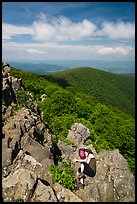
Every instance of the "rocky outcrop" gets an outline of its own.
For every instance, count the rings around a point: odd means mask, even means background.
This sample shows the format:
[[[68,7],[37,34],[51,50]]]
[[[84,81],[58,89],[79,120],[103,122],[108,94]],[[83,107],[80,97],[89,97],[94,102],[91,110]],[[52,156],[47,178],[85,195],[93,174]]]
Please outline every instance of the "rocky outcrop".
[[[41,120],[40,116],[35,112],[26,107],[16,111],[13,116],[10,112],[10,108],[15,96],[13,94],[13,98],[8,100],[6,107],[9,112],[8,116],[7,116],[2,128],[2,196],[4,202],[14,201],[16,202],[20,200],[27,202],[135,202],[135,177],[130,171],[126,159],[120,154],[118,150],[111,151],[105,150],[101,150],[98,154],[92,144],[88,145],[85,143],[88,139],[92,143],[92,136],[90,133],[89,129],[80,123],[75,123],[68,132],[67,139],[71,140],[71,146],[60,140],[59,140],[55,148],[52,143],[52,135],[50,131]],[[64,161],[70,161],[74,176],[76,177],[76,172],[80,165],[80,163],[74,163],[74,159],[78,158],[78,147],[85,147],[85,146],[93,151],[97,163],[96,166],[96,175],[93,177],[86,176],[84,181],[85,185],[84,189],[75,190],[73,192],[56,182],[49,171],[49,166],[55,165],[54,160],[55,154],[59,155],[62,159],[62,162],[58,163],[60,164]],[[6,94],[5,97],[10,97],[11,86],[14,94],[15,94],[17,89],[21,88],[21,80],[15,80],[10,76],[13,83],[3,86]],[[9,77],[10,67],[6,65],[3,70],[3,78]],[[4,108],[3,109],[3,117],[5,117]]]
[[[9,141],[8,143],[8,138],[3,138],[2,141],[2,167],[6,167],[11,165],[12,163],[12,152],[13,152],[11,148],[9,148],[9,143],[8,145]]]
[[[67,137],[68,139],[72,140],[75,145],[83,144],[89,137],[90,139],[90,133],[89,129],[85,127],[85,126],[80,123],[75,123],[71,128],[69,131],[69,133]]]
[[[5,65],[3,68],[3,91],[2,89],[4,103],[3,107],[2,116],[5,120],[3,124],[2,131],[2,163],[3,201],[15,201],[19,199],[23,199],[25,201],[29,201],[33,196],[33,200],[38,200],[38,196],[43,187],[41,194],[44,190],[48,189],[46,196],[39,196],[40,201],[45,200],[47,195],[47,200],[53,201],[57,201],[56,196],[53,191],[52,186],[53,182],[53,178],[48,169],[49,165],[54,165],[53,156],[50,149],[52,145],[51,136],[50,130],[45,126],[37,112],[33,112],[33,111],[26,107],[16,111],[13,115],[12,110],[16,101],[16,90],[23,90],[22,85],[22,80],[11,76],[10,73],[11,69],[9,65]],[[30,95],[29,104],[32,106],[31,93],[27,93]]]
[[[3,178],[2,187],[3,185],[3,198],[5,202],[10,201],[15,201],[20,198],[22,198],[24,202],[29,201],[29,200],[31,197],[35,183],[36,183],[36,179],[37,179],[36,175],[33,171],[25,169],[19,169],[14,172],[14,173],[9,175],[7,178]]]
[[[37,114],[26,108],[21,108],[23,109],[18,110],[15,115],[8,118],[6,124],[4,124],[3,129],[2,127],[4,137],[3,140],[2,150],[3,158],[2,167],[6,167],[8,164],[12,164],[13,161],[21,149],[25,152],[28,152],[33,156],[39,161],[41,162],[43,161],[47,158],[51,159],[52,155],[50,151],[51,145],[51,136],[48,129],[45,126],[42,122],[40,118]]]
[[[83,202],[76,194],[72,192],[68,189],[67,189],[58,183],[55,183],[53,187],[59,202]]]
[[[15,102],[16,98],[15,97],[15,91],[18,90],[23,90],[22,81],[21,77],[20,79],[19,79],[12,76],[11,77],[10,71],[11,73],[11,67],[7,64],[5,64],[2,70],[2,97],[7,107],[8,106],[13,102]]]
[[[44,93],[40,98],[41,101],[44,101],[47,97],[46,93],[45,95]]]
[[[24,87],[21,78],[18,78],[11,76],[11,70],[12,70],[9,64],[4,64],[3,68],[2,69],[2,101],[3,99],[2,109],[3,119],[4,119],[13,115],[16,105],[16,103],[18,99],[17,95],[16,97],[16,92],[19,91],[24,91]],[[34,99],[32,94],[26,91],[25,93],[28,99],[24,105],[26,107],[30,109],[33,109],[34,112],[38,114],[39,112],[38,105]]]
[[[30,201],[33,202],[58,202],[58,200],[53,190],[50,186],[45,185],[39,180],[38,180],[36,188],[32,198]]]

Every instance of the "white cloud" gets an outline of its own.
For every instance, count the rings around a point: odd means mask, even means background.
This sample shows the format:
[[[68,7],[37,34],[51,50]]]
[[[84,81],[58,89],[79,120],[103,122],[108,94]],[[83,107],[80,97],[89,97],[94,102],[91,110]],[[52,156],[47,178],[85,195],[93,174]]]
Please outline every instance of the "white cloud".
[[[103,35],[108,37],[112,39],[134,39],[135,35],[135,24],[133,23],[126,22],[128,23],[120,22],[115,23],[111,22],[104,22],[102,26],[103,27],[102,30],[99,31],[100,35]]]
[[[130,52],[134,51],[133,50],[133,48],[129,46],[124,46],[122,47],[104,47],[98,50],[98,53],[104,55],[119,55],[122,56],[120,55],[127,56],[131,53]]]
[[[120,39],[127,40],[134,39],[135,35],[135,25],[136,24],[127,22],[128,23],[120,22],[115,23],[113,22],[106,22],[102,23],[102,28],[100,29],[92,22],[86,19],[80,22],[73,22],[69,19],[63,16],[50,18],[46,15],[42,13],[41,13],[37,21],[35,21],[29,26],[20,26],[4,23],[2,25],[2,29],[3,39],[11,39],[13,36],[18,35],[30,34],[34,40],[45,41],[45,42],[50,41],[56,41],[77,40],[82,40],[91,39],[94,37],[107,37],[111,39]]]
[[[51,59],[58,60],[56,59],[65,60],[74,60],[72,59],[81,60],[95,60],[93,59],[102,60],[108,60],[108,56],[109,56],[109,60],[114,60],[117,58],[123,60],[133,60],[135,55],[135,51],[133,47],[129,46],[116,46],[111,47],[98,45],[94,46],[88,45],[89,46],[83,45],[61,45],[57,43],[54,42],[50,43],[23,43],[7,42],[3,42],[2,51],[2,57],[3,59],[7,57],[8,57],[13,60],[24,60],[22,59],[36,60],[34,59],[41,60]]]
[[[47,52],[42,50],[30,49],[25,50],[29,53],[34,54],[47,54]]]
[[[42,14],[42,18],[40,18],[40,20],[34,22],[32,26],[34,31],[34,36],[33,34],[34,39],[41,40],[49,41],[56,40],[77,40],[85,38],[92,36],[92,35],[96,29],[96,25],[86,19],[85,18],[82,22],[74,23],[67,18],[63,16],[61,16],[57,18],[49,19],[46,15]]]
[[[2,39],[12,39],[13,36],[18,35],[28,34],[33,35],[33,29],[29,26],[18,26],[10,24],[4,23],[2,25]]]
[[[58,17],[49,19],[46,15],[42,14],[41,14],[39,20],[34,22],[32,26],[34,31],[34,36],[33,34],[34,39],[41,40],[49,41],[52,40],[78,40],[87,39],[100,36],[100,37],[105,36],[111,39],[125,39],[129,40],[130,39],[134,39],[135,35],[135,25],[136,24],[127,22],[128,23],[120,22],[115,23],[113,22],[106,22],[102,23],[102,28],[100,29],[92,22],[86,19],[85,19],[81,22],[74,23],[70,20],[67,18],[63,16]]]

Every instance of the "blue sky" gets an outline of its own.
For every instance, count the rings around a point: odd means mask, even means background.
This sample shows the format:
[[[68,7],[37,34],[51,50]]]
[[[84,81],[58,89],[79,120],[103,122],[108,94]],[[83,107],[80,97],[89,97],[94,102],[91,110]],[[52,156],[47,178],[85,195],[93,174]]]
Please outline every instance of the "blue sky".
[[[33,59],[42,60],[119,60],[123,60],[134,61],[135,55],[135,2],[2,2],[2,56],[3,60],[35,60]]]

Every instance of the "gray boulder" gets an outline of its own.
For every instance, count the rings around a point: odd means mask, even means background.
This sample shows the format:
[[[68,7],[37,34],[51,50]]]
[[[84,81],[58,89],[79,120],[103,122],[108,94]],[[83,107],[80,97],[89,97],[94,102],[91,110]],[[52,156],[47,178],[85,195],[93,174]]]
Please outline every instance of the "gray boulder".
[[[90,133],[89,129],[85,127],[85,126],[80,123],[76,123],[71,127],[71,131],[70,129],[69,132],[67,136],[67,139],[69,139],[77,146],[79,146],[79,144],[84,144],[85,141],[89,138],[90,138]]]
[[[44,101],[47,97],[46,93],[45,95],[44,93],[40,98],[41,101]]]
[[[10,71],[11,73],[11,69],[10,66],[5,64],[2,71],[2,97],[6,105],[7,106],[8,106],[14,101],[16,101],[15,92],[17,90],[23,90],[22,79],[19,79],[15,77],[11,76]]]
[[[9,139],[6,138],[2,139],[2,168],[6,167],[11,165],[13,160],[12,155],[13,150],[12,149],[8,147],[8,140]]]
[[[54,185],[54,187],[53,187],[59,202],[83,202],[77,195],[68,189],[64,187],[56,182]]]
[[[23,90],[22,78],[21,80],[21,78],[19,79],[15,77],[12,77],[12,88],[14,91],[19,90]]]
[[[2,181],[3,191],[3,200],[4,202],[13,201],[17,201],[19,199],[24,199],[22,200],[26,202],[30,199],[33,192],[34,186],[36,182],[37,178],[35,173],[32,171],[25,169],[19,169],[12,174],[5,178],[4,177]]]
[[[12,87],[10,82],[8,78],[3,78],[2,81],[2,97],[6,105],[7,106],[11,104],[14,100],[15,99]]]
[[[5,65],[3,69],[5,71],[3,72],[10,73],[11,72],[11,68],[8,64],[6,65]]]
[[[57,143],[59,150],[60,150],[62,155],[61,156],[63,161],[70,160],[71,162],[72,156],[73,155],[75,150],[72,146],[68,145],[64,142],[60,140],[58,140],[58,145]]]
[[[50,186],[46,185],[44,185],[39,179],[34,193],[33,196],[30,201],[33,202],[58,202],[57,198],[53,190]]]
[[[48,166],[53,165],[53,161],[51,159],[45,158],[41,163],[39,162],[33,157],[27,153],[24,153],[23,150],[20,150],[20,151],[14,160],[12,165],[10,169],[10,173],[12,173],[16,171],[16,170],[21,168],[22,169],[27,169],[32,171],[36,174],[38,178],[44,180],[51,185],[53,184],[53,178],[48,169]]]
[[[46,159],[44,158],[50,158],[48,159],[52,158],[52,155],[50,151],[49,146],[43,146],[37,142],[28,135],[28,133],[24,133],[26,134],[21,138],[21,146],[24,152],[27,152],[39,162],[41,162],[41,161]]]

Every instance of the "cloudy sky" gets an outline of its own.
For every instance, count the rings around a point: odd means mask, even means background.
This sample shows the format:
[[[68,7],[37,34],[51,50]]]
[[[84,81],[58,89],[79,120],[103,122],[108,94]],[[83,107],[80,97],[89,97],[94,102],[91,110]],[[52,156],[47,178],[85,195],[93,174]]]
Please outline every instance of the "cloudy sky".
[[[2,56],[3,60],[13,61],[18,60],[85,60],[123,60],[134,61],[135,55],[135,2],[38,2],[2,2]]]

